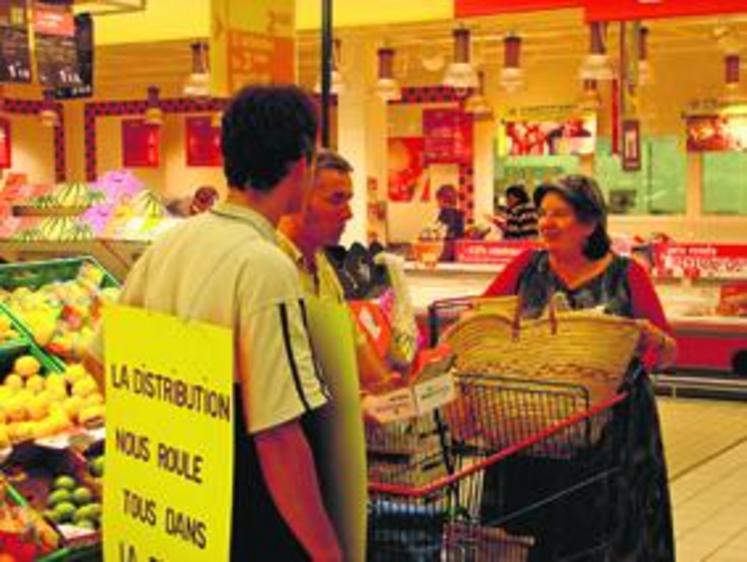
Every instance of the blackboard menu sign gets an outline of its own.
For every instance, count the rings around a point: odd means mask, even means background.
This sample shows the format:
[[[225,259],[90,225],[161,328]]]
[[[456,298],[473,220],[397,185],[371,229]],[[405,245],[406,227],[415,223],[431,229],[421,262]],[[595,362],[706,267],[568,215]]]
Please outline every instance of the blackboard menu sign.
[[[54,89],[54,95],[56,99],[65,99],[91,97],[93,93],[94,59],[94,28],[93,19],[89,13],[83,13],[75,16],[75,43],[77,55],[77,83],[72,85],[60,86]]]
[[[81,84],[78,68],[77,52],[75,36],[75,24],[71,5],[58,5],[35,1],[33,11],[33,22],[36,53],[36,60],[39,83],[43,86],[51,88],[76,86]]]
[[[30,48],[28,25],[28,12],[26,6],[26,0],[0,0],[0,82],[30,83],[32,78]]]

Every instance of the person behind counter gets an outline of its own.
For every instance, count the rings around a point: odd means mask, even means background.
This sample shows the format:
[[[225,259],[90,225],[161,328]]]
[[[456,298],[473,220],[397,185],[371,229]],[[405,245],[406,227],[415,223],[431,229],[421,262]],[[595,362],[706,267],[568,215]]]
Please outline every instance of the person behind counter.
[[[673,364],[676,353],[676,344],[653,285],[644,268],[636,262],[613,253],[607,232],[606,207],[597,183],[591,178],[575,175],[566,177],[556,183],[540,185],[533,195],[539,213],[539,230],[546,249],[528,251],[519,256],[494,281],[486,291],[485,296],[519,295],[524,317],[537,317],[543,314],[550,300],[560,295],[572,309],[602,308],[606,313],[639,319],[642,331],[639,358],[632,364],[624,384],[630,394],[631,419],[626,420],[628,424],[628,444],[631,462],[617,477],[622,490],[627,490],[614,505],[580,505],[581,501],[570,502],[564,520],[576,522],[560,531],[543,528],[538,532],[536,560],[550,559],[550,552],[577,551],[578,544],[590,539],[578,532],[582,521],[602,520],[614,510],[617,524],[610,552],[598,559],[637,561],[674,561],[674,550],[669,489],[657,407],[648,371]],[[558,466],[552,474],[528,474],[525,467],[513,474],[516,489],[528,489],[539,479],[556,478]],[[552,535],[565,544],[546,544]]]
[[[507,206],[505,216],[488,217],[503,233],[503,240],[527,240],[534,239],[538,236],[536,210],[529,197],[523,185],[517,184],[507,188],[505,192]]]
[[[465,223],[464,212],[457,208],[458,196],[456,188],[450,184],[443,184],[436,192],[436,198],[439,208],[439,213],[436,221],[445,227],[444,243],[444,247],[439,261],[453,261],[455,256],[454,241],[464,237],[465,227]]]

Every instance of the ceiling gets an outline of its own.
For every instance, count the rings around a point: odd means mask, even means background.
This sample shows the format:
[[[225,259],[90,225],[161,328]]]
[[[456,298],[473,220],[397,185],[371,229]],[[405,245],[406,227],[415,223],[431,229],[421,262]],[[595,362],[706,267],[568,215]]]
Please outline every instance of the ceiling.
[[[561,59],[580,58],[588,52],[589,32],[583,21],[583,11],[576,9],[561,10],[476,18],[456,22],[452,20],[419,24],[382,26],[341,30],[337,35],[341,40],[341,59],[344,66],[346,40],[361,38],[374,42],[378,46],[386,45],[396,49],[397,65],[396,74],[405,85],[408,75],[421,75],[425,72],[423,61],[434,63],[439,59],[448,62],[452,56],[452,30],[458,25],[464,25],[472,31],[472,56],[474,64],[487,71],[501,69],[503,62],[503,38],[514,32],[522,37],[522,66],[529,68]],[[650,31],[648,47],[651,59],[711,51],[716,55],[727,50],[743,50],[747,45],[747,13],[740,15],[670,19],[645,22]],[[299,37],[299,70],[302,83],[309,84],[319,71],[319,33],[301,33]],[[618,23],[608,26],[608,50],[612,51],[617,48],[619,33]]]

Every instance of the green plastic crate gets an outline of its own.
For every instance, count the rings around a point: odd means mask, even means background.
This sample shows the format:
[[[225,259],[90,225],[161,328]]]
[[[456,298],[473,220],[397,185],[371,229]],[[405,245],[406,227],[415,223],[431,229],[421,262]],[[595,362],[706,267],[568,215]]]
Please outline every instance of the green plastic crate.
[[[12,369],[14,363],[17,358],[23,355],[30,355],[36,358],[41,365],[41,369],[40,374],[44,375],[53,372],[64,372],[64,366],[61,367],[58,362],[44,352],[34,343],[30,341],[19,341],[0,347],[0,378],[0,382]]]
[[[36,289],[43,285],[57,281],[65,281],[75,279],[83,263],[88,263],[103,271],[104,275],[101,286],[104,288],[121,286],[118,280],[112,275],[92,257],[87,256],[59,259],[31,262],[22,262],[0,265],[0,288],[11,290],[21,287]]]

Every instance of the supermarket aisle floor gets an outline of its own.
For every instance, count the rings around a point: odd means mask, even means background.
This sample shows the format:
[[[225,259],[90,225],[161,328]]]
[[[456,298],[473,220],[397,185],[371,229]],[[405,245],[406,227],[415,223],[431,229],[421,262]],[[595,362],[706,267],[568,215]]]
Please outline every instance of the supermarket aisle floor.
[[[747,403],[739,403],[660,398],[659,402],[670,472],[678,562],[747,562]]]

